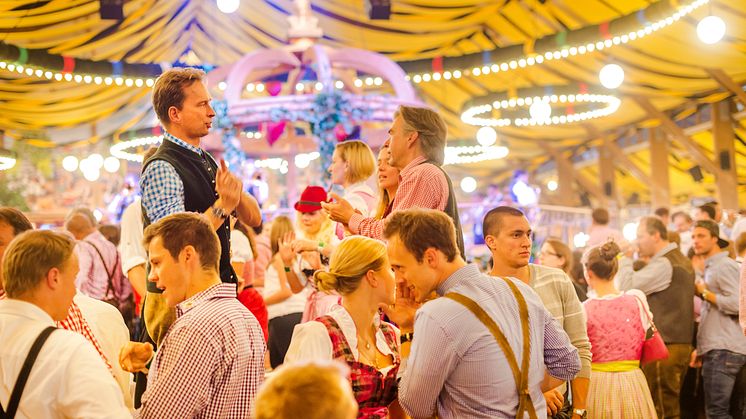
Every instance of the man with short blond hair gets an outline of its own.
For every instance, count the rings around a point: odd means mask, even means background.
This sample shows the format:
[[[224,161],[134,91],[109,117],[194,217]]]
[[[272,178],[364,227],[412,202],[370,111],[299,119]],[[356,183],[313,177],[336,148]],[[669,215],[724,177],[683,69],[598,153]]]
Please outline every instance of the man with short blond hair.
[[[390,150],[390,165],[400,169],[400,182],[392,204],[392,213],[401,210],[418,207],[442,211],[451,217],[456,227],[457,243],[461,256],[465,258],[463,239],[455,195],[450,177],[443,169],[447,129],[444,121],[438,113],[430,109],[406,106],[402,106],[396,111],[386,144]],[[322,207],[329,213],[331,219],[346,225],[353,233],[379,239],[383,238],[383,231],[390,215],[383,219],[362,216],[345,200],[335,194],[330,194],[335,202],[322,203]]]
[[[66,236],[48,231],[28,231],[16,237],[4,253],[2,264],[2,279],[7,298],[0,301],[0,399],[4,416],[22,418],[131,418],[118,387],[102,359],[91,344],[80,335],[70,331],[57,329],[54,322],[65,320],[76,292],[75,280],[78,269],[78,260],[73,250],[75,243]],[[23,367],[26,360],[31,362],[30,370]],[[27,377],[28,381],[22,386],[20,377]]]
[[[235,284],[222,283],[218,271],[221,251],[218,238],[211,224],[203,215],[184,212],[167,216],[146,228],[144,234],[144,243],[148,251],[151,268],[148,279],[160,289],[167,305],[176,309],[176,318],[164,338],[153,361],[138,417],[144,418],[187,417],[212,418],[247,418],[251,412],[255,396],[264,376],[264,337],[258,321],[236,298]],[[130,343],[121,352],[120,361],[126,369],[132,372],[147,372],[146,366],[152,354],[152,347],[147,343]]]

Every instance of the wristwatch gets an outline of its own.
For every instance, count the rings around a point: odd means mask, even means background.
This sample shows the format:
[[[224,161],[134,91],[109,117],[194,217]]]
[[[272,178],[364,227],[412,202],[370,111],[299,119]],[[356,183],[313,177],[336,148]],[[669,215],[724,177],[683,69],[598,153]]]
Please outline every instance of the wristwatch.
[[[224,219],[228,218],[228,214],[225,210],[221,208],[216,206],[212,206],[211,208],[212,210],[212,214],[217,217]]]
[[[573,413],[578,415],[582,418],[580,419],[586,419],[587,417],[587,413],[586,409],[582,409],[576,408],[577,409],[573,409]]]
[[[707,296],[710,292],[706,289],[704,289],[700,295],[701,295],[701,297],[704,301],[708,301]]]

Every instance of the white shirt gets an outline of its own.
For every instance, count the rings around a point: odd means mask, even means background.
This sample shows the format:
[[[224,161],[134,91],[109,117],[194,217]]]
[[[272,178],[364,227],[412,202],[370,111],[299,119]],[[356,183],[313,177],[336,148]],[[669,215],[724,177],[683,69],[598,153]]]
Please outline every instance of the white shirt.
[[[56,330],[50,336],[42,348],[31,371],[16,415],[17,419],[58,418],[132,418],[125,405],[120,390],[94,347],[79,334],[65,330]],[[0,302],[0,387],[0,403],[6,407],[22,365],[34,341],[45,327],[54,325],[52,318],[38,306],[20,300],[6,299]]]
[[[274,304],[267,304],[268,319],[271,319],[295,313],[303,313],[308,295],[306,287],[304,290],[296,294],[294,293],[286,299]],[[280,290],[279,276],[274,267],[270,264],[267,269],[265,276],[264,288],[262,294],[264,299]]]
[[[147,255],[142,243],[143,239],[143,229],[141,200],[138,198],[129,205],[123,212],[120,225],[121,229],[121,233],[119,249],[121,256],[121,264],[123,272],[126,276],[129,270],[139,265],[146,263]]]
[[[120,312],[112,305],[92,298],[78,292],[74,299],[100,345],[102,350],[112,366],[112,371],[123,395],[126,406],[130,409],[134,410],[133,399],[134,384],[131,374],[122,370],[118,360],[120,350],[129,340],[129,331]]]
[[[253,260],[253,253],[248,238],[244,234],[244,233],[238,230],[232,230],[230,235],[231,253],[231,262],[240,263],[245,263],[250,260]]]
[[[317,321],[310,321],[295,326],[292,338],[285,359],[286,363],[301,361],[317,360],[324,361],[333,359],[333,350],[332,343],[325,325]],[[355,359],[359,361],[359,353],[357,343],[357,330],[352,318],[345,308],[340,305],[334,305],[328,313],[338,324],[348,343]],[[376,328],[376,348],[384,355],[388,356],[393,354],[380,327],[380,318],[377,314],[374,320]],[[400,330],[391,324],[395,332],[397,343],[400,338]],[[389,365],[380,370],[382,374],[386,375],[393,365]]]
[[[735,242],[742,233],[746,233],[746,216],[740,216],[734,224],[731,231],[730,240]]]
[[[347,200],[353,208],[360,211],[363,217],[369,217],[373,211],[376,203],[376,193],[364,182],[358,182],[347,187],[344,191],[343,199]]]

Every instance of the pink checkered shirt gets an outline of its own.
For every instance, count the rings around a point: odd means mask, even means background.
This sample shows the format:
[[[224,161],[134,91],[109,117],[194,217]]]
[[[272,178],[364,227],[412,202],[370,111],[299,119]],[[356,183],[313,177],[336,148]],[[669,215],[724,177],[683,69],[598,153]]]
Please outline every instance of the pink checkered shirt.
[[[417,207],[425,209],[435,209],[441,211],[445,209],[449,197],[448,182],[440,168],[432,164],[424,163],[427,159],[423,156],[416,158],[400,171],[400,183],[393,201],[391,213],[398,211]],[[381,220],[373,218],[366,218],[356,212],[349,221],[349,228],[354,233],[377,239],[382,239],[385,223],[388,218]]]
[[[83,238],[84,240],[79,241],[75,248],[79,261],[80,270],[75,282],[76,286],[80,292],[94,299],[103,300],[107,298],[106,293],[109,276],[109,272],[113,272],[117,265],[117,248],[100,233],[96,231]],[[105,265],[96,249],[99,251],[105,260]]]
[[[250,418],[255,397],[264,375],[264,358],[265,346],[262,330],[256,318],[237,300],[235,284],[221,283],[191,297],[176,306],[176,319],[157,352],[149,374],[147,390],[142,397],[142,406],[136,415],[141,418]]]

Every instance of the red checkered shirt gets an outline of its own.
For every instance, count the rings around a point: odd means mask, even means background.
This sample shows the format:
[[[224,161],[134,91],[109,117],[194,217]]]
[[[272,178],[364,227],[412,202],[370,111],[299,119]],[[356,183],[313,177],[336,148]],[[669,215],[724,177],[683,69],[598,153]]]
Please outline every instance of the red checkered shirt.
[[[112,366],[104,353],[98,340],[93,333],[88,323],[76,303],[73,301],[68,311],[68,315],[63,321],[55,322],[56,326],[60,328],[79,333],[89,341],[94,347],[101,357],[108,369],[112,372]],[[6,298],[4,290],[0,290],[0,300]]]
[[[142,398],[142,407],[137,413],[137,418],[249,418],[253,409],[253,402],[264,375],[264,358],[265,346],[262,330],[256,318],[237,300],[235,284],[221,283],[191,297],[176,306],[176,320],[168,331],[161,346],[157,352],[148,379],[147,389]]]
[[[416,158],[400,171],[399,185],[392,204],[392,213],[398,211],[417,207],[425,209],[436,209],[442,211],[446,208],[449,195],[448,182],[440,168],[430,163],[424,163],[428,160],[423,156]],[[382,239],[385,224],[391,214],[381,221],[374,218],[366,218],[356,212],[349,221],[349,228],[354,233],[377,239]]]

